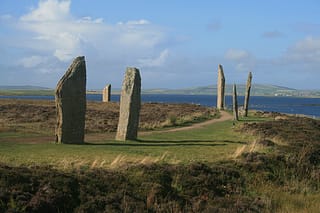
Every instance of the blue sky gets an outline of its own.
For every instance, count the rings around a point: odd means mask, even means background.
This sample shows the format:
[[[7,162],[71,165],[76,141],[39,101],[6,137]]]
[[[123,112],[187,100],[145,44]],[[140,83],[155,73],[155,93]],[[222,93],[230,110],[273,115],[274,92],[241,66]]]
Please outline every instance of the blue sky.
[[[131,66],[140,68],[143,88],[183,88],[216,84],[218,63],[223,65],[227,83],[245,84],[249,70],[253,72],[253,82],[258,83],[279,85],[301,89],[320,89],[320,0],[281,0],[255,1],[251,0],[227,1],[204,0],[200,1],[164,0],[160,1],[140,0],[119,0],[115,1],[99,0],[31,0],[27,1],[15,0],[1,0],[0,9],[0,85],[35,85],[53,88],[76,56],[85,54],[87,66],[87,88],[98,89],[110,83],[115,87],[120,88],[126,67]]]

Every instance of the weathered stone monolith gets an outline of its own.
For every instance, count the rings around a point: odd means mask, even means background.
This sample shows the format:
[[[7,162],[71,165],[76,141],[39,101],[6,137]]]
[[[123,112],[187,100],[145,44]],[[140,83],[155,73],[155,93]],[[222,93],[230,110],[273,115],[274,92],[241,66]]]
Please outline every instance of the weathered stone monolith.
[[[218,69],[218,73],[217,90],[217,109],[222,110],[224,109],[225,99],[225,79],[222,65],[219,64]]]
[[[102,93],[103,91],[102,96],[103,102],[110,102],[111,94],[111,84],[109,84],[103,89]]]
[[[85,60],[84,56],[80,56],[75,58],[73,62],[58,83],[55,92],[55,99],[57,116],[56,133],[56,143],[61,143],[76,144],[84,142],[85,116],[86,108],[86,67]]]
[[[251,85],[252,78],[252,74],[250,71],[249,73],[246,86],[245,98],[244,103],[244,117],[247,117],[248,115],[248,108],[250,95]]]
[[[238,121],[238,108],[237,95],[236,86],[234,83],[233,88],[233,116],[235,121]]]
[[[121,141],[130,140],[136,140],[137,136],[139,121],[140,108],[141,104],[141,79],[139,71],[137,68],[127,68],[124,80],[122,86],[121,96],[120,101],[120,112],[118,125],[116,139]]]

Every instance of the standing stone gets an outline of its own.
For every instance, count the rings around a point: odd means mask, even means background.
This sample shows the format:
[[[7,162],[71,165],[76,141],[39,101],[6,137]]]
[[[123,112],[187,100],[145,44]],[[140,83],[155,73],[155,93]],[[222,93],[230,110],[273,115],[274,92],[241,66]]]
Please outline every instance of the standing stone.
[[[252,74],[250,71],[249,73],[246,86],[246,90],[244,104],[244,117],[247,117],[248,115],[248,108],[250,95],[251,85],[252,78]]]
[[[78,56],[73,62],[58,83],[55,92],[55,101],[57,113],[56,138],[56,143],[66,143],[70,144],[83,143],[84,141],[85,116],[86,108],[86,67],[85,60],[84,56]]]
[[[233,88],[233,116],[235,121],[238,121],[238,108],[237,95],[236,86],[234,83]]]
[[[219,64],[218,69],[218,73],[217,90],[217,108],[218,110],[222,110],[224,109],[225,99],[225,79],[222,65]]]
[[[116,140],[124,141],[127,140],[136,140],[137,136],[139,121],[140,108],[141,104],[141,80],[139,70],[136,68],[127,68],[124,80],[122,86],[121,96],[120,101],[120,110],[119,121],[117,131]]]
[[[106,86],[103,90],[103,95],[102,93],[103,97],[103,102],[110,102],[111,94],[111,84],[110,84],[106,85]]]

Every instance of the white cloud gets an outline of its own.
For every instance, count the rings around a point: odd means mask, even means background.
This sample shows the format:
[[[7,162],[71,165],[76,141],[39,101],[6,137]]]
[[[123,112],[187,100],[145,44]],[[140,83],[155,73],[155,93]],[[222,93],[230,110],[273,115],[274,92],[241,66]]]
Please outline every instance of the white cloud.
[[[151,23],[147,20],[142,19],[140,20],[134,20],[126,22],[127,25],[146,25]]]
[[[19,64],[25,67],[26,68],[32,68],[36,67],[45,61],[46,61],[46,58],[39,56],[33,55],[33,56],[22,58],[19,62]]]
[[[101,18],[93,19],[93,18],[89,16],[85,16],[78,20],[79,23],[94,23],[99,24],[103,23],[104,19],[103,21],[103,18]]]
[[[244,50],[236,49],[231,49],[227,50],[224,56],[226,60],[228,60],[230,64],[232,64],[235,70],[238,71],[248,71],[254,69],[255,65],[256,67],[257,60],[255,57],[248,52]]]
[[[306,52],[313,51],[319,51],[320,47],[320,38],[308,37],[306,37],[306,38],[298,42],[294,45],[293,49],[300,51]]]
[[[72,17],[70,13],[70,7],[71,1],[67,0],[57,1],[59,0],[49,0],[45,1],[40,1],[37,8],[33,9],[27,14],[21,16],[19,20],[18,25],[23,31],[27,31],[34,33],[32,49],[39,51],[45,51],[46,53],[56,57],[63,62],[65,62],[82,53],[80,44],[81,42],[81,32],[78,30],[76,25],[77,23]]]
[[[152,59],[148,58],[150,59],[140,59],[139,62],[141,67],[158,67],[163,65],[166,61],[169,55],[169,51],[170,50],[166,49],[162,51],[158,57]]]
[[[81,38],[79,35],[75,35],[71,33],[65,32],[63,33],[58,33],[56,36],[56,49],[54,52],[54,56],[55,56],[60,60],[65,62],[71,60],[76,55],[80,55],[82,54],[81,47]],[[59,45],[59,43],[63,44],[64,45]]]
[[[249,53],[247,51],[243,50],[233,49],[229,49],[225,54],[225,58],[229,60],[241,60],[245,59],[249,57]]]
[[[19,71],[25,75],[28,73],[35,78],[29,78],[30,82],[34,81],[36,85],[40,82],[47,82],[45,86],[54,86],[59,78],[61,77],[70,64],[72,59],[80,55],[86,56],[88,75],[88,86],[95,88],[105,84],[105,79],[100,76],[105,76],[111,82],[117,82],[121,83],[122,77],[122,73],[127,66],[134,66],[138,67],[141,65],[148,68],[148,73],[159,72],[160,67],[163,68],[166,63],[169,53],[167,45],[177,41],[170,42],[166,28],[156,25],[145,19],[127,20],[122,23],[109,23],[98,17],[87,16],[81,17],[73,15],[71,9],[71,0],[40,0],[38,5],[19,17],[9,15],[1,16],[0,21],[8,30],[2,35],[3,39],[0,40],[0,57],[8,59],[0,65],[2,72],[0,78],[3,82],[11,76],[11,83],[15,85],[15,77],[23,83],[22,75],[16,76]],[[12,70],[18,70],[14,73]]]
[[[248,71],[253,68],[248,64],[244,63],[238,63],[237,65],[236,63],[235,69],[238,71]]]
[[[37,22],[52,21],[57,21],[66,19],[69,15],[71,1],[69,0],[64,0],[60,1],[56,0],[48,0],[46,1],[39,1],[38,8],[31,10],[31,12],[21,17],[22,22],[23,21],[33,21]]]
[[[318,63],[320,62],[320,38],[311,37],[307,37],[295,43],[295,44],[288,48],[284,56],[285,59],[292,62]]]
[[[105,23],[102,18],[95,18],[88,16],[78,18],[73,16],[70,11],[71,0],[47,0],[45,1],[40,1],[37,7],[32,10],[18,19],[16,25],[22,32],[26,34],[23,41],[19,42],[22,48],[32,49],[38,55],[48,54],[48,56],[55,57],[62,62],[67,62],[78,55],[87,55],[94,52],[96,57],[104,58],[108,57],[113,58],[117,61],[124,59],[138,63],[139,59],[148,57],[152,53],[160,53],[163,48],[161,45],[166,38],[164,30],[145,19],[135,20],[129,20],[123,23],[113,24]]]
[[[36,55],[31,55],[33,56],[28,56],[21,59],[17,62],[17,65],[21,66],[25,69],[21,69],[26,72],[30,72],[30,75],[37,74],[35,73],[41,74],[56,73],[64,69],[58,64],[60,63],[55,63],[58,61],[53,58],[47,57],[48,56]]]

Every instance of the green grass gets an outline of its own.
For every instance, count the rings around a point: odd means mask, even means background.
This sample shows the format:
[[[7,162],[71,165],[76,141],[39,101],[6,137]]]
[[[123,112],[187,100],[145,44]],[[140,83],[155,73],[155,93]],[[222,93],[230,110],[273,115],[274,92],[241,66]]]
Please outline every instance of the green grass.
[[[84,145],[56,144],[52,141],[45,141],[34,144],[18,142],[11,142],[10,138],[26,138],[30,141],[29,137],[37,137],[37,135],[24,133],[4,132],[0,133],[0,162],[6,163],[12,165],[51,165],[58,168],[66,168],[91,167],[107,168],[127,165],[129,164],[152,163],[187,164],[193,162],[200,162],[211,163],[234,158],[237,151],[243,147],[250,147],[251,142],[254,141],[255,137],[239,133],[233,130],[244,121],[242,119],[234,127],[232,121],[228,121],[216,123],[201,128],[185,131],[160,133],[156,131],[143,134],[139,136],[139,141],[132,141],[122,142],[110,140],[99,141],[94,143],[87,143]],[[257,118],[250,115],[245,121],[262,121],[267,118]]]
[[[56,144],[52,141],[44,141],[42,142],[37,139],[37,144],[30,144],[31,137],[39,137],[39,135],[25,133],[5,132],[0,133],[0,162],[18,166],[21,165],[51,165],[58,168],[64,168],[93,167],[106,168],[122,166],[130,164],[153,163],[186,164],[196,162],[212,163],[233,158],[240,153],[236,154],[241,148],[245,148],[241,151],[251,149],[250,145],[255,139],[255,137],[239,133],[233,130],[243,122],[268,120],[265,118],[258,118],[251,115],[247,118],[243,119],[234,126],[232,121],[219,122],[208,126],[192,130],[172,132],[160,133],[156,131],[139,136],[139,141],[132,141],[122,142],[110,140],[99,141],[94,143],[87,143],[84,145]],[[25,143],[21,142],[21,138],[26,138],[29,143]],[[20,138],[19,142],[12,142],[12,138]]]
[[[51,141],[35,144],[9,142],[13,138],[31,136],[27,134],[1,132],[0,137],[1,141],[0,146],[0,162],[6,165],[18,166],[23,165],[28,167],[36,165],[45,166],[50,165],[56,168],[64,170],[82,169],[99,168],[116,169],[133,165],[156,163],[161,164],[182,164],[188,166],[195,162],[200,162],[210,165],[234,169],[240,172],[246,179],[246,187],[243,195],[260,199],[266,204],[265,208],[271,212],[317,212],[320,207],[318,200],[320,199],[319,188],[310,186],[320,186],[316,183],[308,182],[312,177],[298,176],[300,170],[293,160],[289,167],[290,159],[281,160],[281,146],[269,147],[260,147],[254,143],[258,136],[247,135],[236,131],[241,124],[254,121],[257,125],[264,121],[272,120],[274,118],[259,118],[250,113],[249,118],[243,118],[234,125],[232,120],[213,124],[201,128],[185,131],[169,132],[163,133],[155,131],[140,135],[138,141],[121,142],[110,140],[104,140],[93,143],[88,143],[81,145],[55,144]],[[251,162],[248,158],[243,157],[235,158],[244,152],[252,152],[253,156],[258,153],[260,157]],[[299,137],[289,125],[290,133],[295,137]],[[136,173],[132,174],[135,178],[140,179],[138,168]],[[236,159],[236,162],[227,160]]]
[[[128,164],[151,163],[157,162],[158,163],[187,164],[191,162],[206,162],[211,163],[230,158],[238,147],[242,146],[247,143],[246,138],[233,131],[231,120],[225,122],[217,123],[203,128],[186,131],[163,133],[159,133],[155,132],[147,135],[140,136],[139,141],[117,142],[119,141],[101,141],[97,144],[73,145],[64,144],[60,145],[51,142],[36,144],[25,144],[21,143],[5,142],[0,143],[0,161],[12,165],[52,165],[59,168],[88,167],[114,167]],[[0,135],[4,141],[4,136],[10,137],[14,137],[14,134],[1,133]]]

